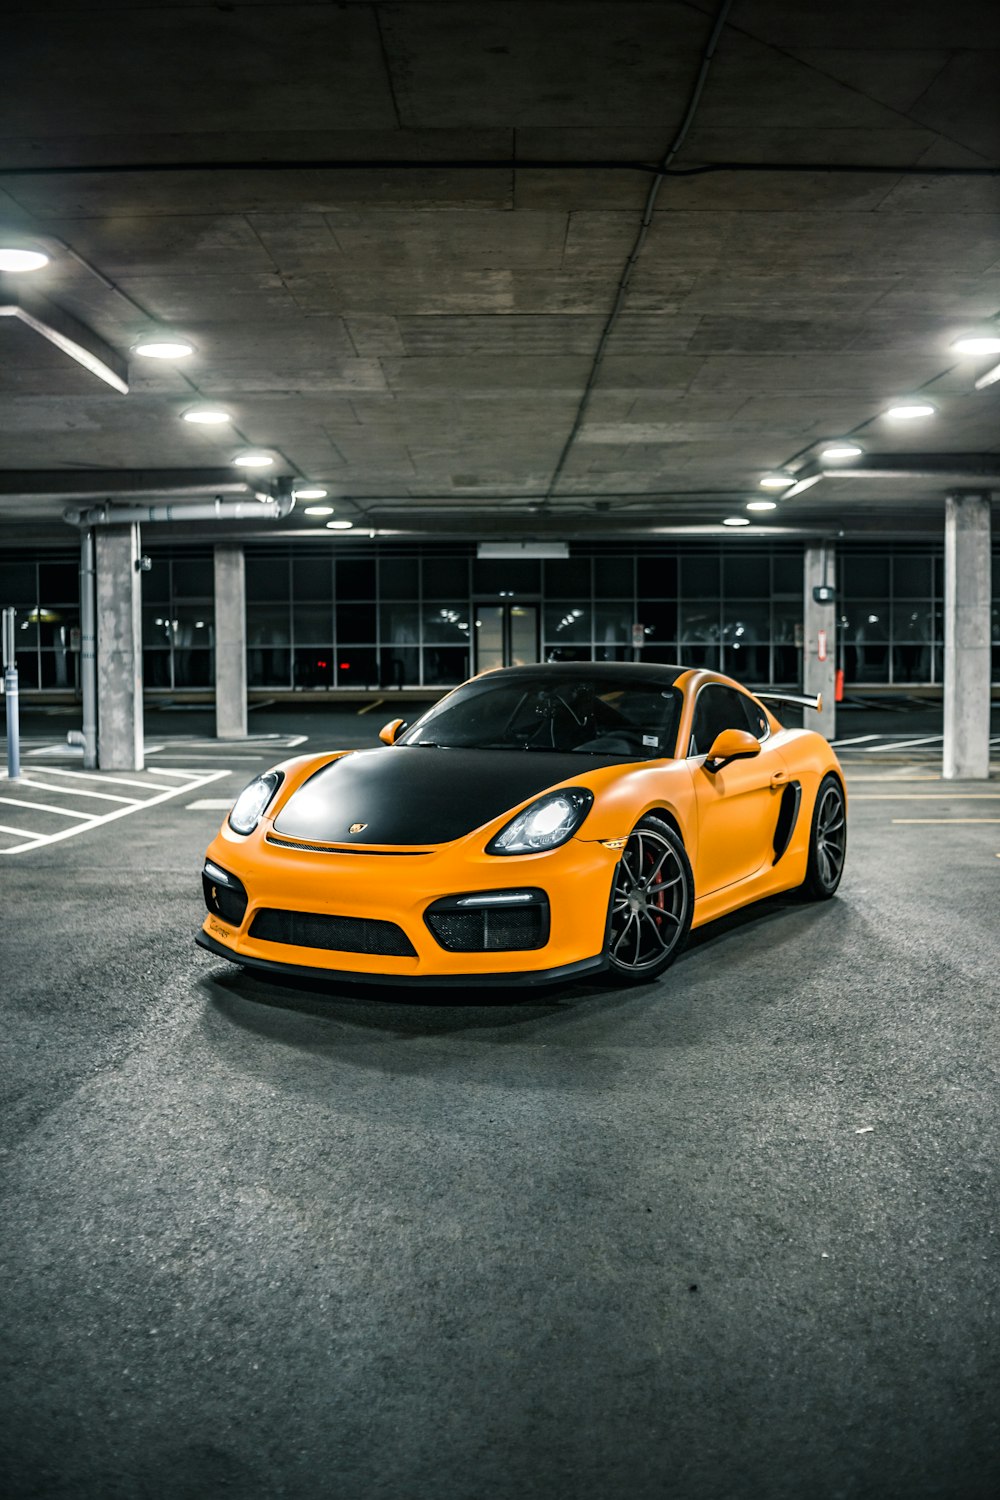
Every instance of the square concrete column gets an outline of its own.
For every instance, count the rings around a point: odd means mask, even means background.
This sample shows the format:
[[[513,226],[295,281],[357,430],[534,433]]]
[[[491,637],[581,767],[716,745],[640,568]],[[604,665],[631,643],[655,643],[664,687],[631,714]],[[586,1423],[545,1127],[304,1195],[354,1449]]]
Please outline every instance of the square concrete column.
[[[947,497],[945,519],[945,574],[944,733],[943,776],[948,779],[986,779],[989,775],[991,644],[991,503],[990,494],[956,494]]]
[[[237,543],[216,544],[214,552],[216,736],[220,739],[245,739],[248,732],[246,610],[245,570],[243,546]]]
[[[141,576],[136,567],[139,556],[139,526],[135,524],[95,527],[96,654],[98,729],[98,766],[105,770],[142,770],[144,765],[142,673]]]
[[[813,598],[813,589],[824,584],[833,585],[835,581],[835,550],[830,544],[806,547],[804,558],[804,597],[803,692],[810,695],[822,693],[823,707],[819,714],[805,709],[803,725],[821,733],[830,741],[836,736],[835,681],[836,677],[838,605],[834,602],[820,603]]]

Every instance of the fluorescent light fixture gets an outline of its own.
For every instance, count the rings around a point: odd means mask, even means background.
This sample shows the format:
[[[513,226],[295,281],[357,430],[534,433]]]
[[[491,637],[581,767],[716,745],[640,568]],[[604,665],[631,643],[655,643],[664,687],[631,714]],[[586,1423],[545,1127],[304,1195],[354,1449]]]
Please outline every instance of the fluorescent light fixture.
[[[820,456],[823,460],[835,462],[848,460],[860,456],[864,450],[858,445],[847,441],[833,443],[821,450]]]
[[[484,559],[551,558],[549,559],[565,558],[569,557],[569,544],[565,542],[480,542],[477,546],[477,558]]]
[[[984,333],[974,334],[962,336],[952,343],[951,348],[958,353],[973,356],[1000,353],[1000,334],[994,332]]]
[[[902,401],[894,404],[882,414],[887,418],[893,420],[915,420],[935,415],[936,407],[927,401]]]
[[[316,486],[309,486],[301,487],[295,486],[293,492],[296,500],[321,500],[327,497],[328,492],[325,488]]]
[[[751,524],[748,518],[744,517],[729,517],[724,519],[722,524],[728,527],[743,527]]]
[[[0,246],[0,271],[8,272],[16,274],[34,271],[40,269],[49,263],[49,256],[41,252],[12,246]]]
[[[266,453],[251,450],[236,455],[232,461],[238,467],[249,469],[262,469],[272,466],[274,461],[272,456]]]
[[[755,512],[762,512],[773,511],[778,507],[775,501],[761,499],[763,500],[754,500],[747,503],[747,510]]]
[[[349,520],[333,520],[326,523],[327,529],[347,531],[349,529],[353,529],[353,522]]]
[[[132,353],[143,357],[168,361],[188,357],[194,352],[194,346],[188,341],[181,338],[162,335],[150,335],[136,342],[132,347]]]
[[[761,487],[772,489],[781,489],[786,488],[794,482],[793,476],[776,472],[763,476],[759,482]]]
[[[312,516],[328,516],[333,514],[334,507],[325,505],[311,505],[304,507],[304,514]]]
[[[782,498],[786,500],[806,491],[821,480],[824,476],[820,473],[798,481]]]
[[[979,377],[975,382],[975,389],[984,389],[1000,381],[1000,364],[998,364]]]
[[[183,420],[192,424],[205,425],[220,425],[228,423],[231,419],[229,413],[221,409],[206,406],[191,408],[182,413]]]

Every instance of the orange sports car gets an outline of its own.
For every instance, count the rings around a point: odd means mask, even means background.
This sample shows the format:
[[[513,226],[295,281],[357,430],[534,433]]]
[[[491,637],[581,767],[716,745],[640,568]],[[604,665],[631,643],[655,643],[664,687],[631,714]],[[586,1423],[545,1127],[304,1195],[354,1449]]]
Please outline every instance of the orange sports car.
[[[842,770],[827,741],[813,731],[783,728],[768,705],[773,702],[819,703],[791,695],[753,694],[718,673],[666,665],[581,663],[504,668],[475,678],[445,696],[410,727],[396,719],[381,732],[386,748],[296,756],[258,777],[242,792],[207,852],[202,881],[208,913],[197,941],[213,954],[243,965],[292,975],[416,983],[548,982],[606,969],[616,982],[652,980],[674,960],[690,930],[760,898],[794,889],[813,899],[830,898],[840,882],[846,850],[846,798]]]

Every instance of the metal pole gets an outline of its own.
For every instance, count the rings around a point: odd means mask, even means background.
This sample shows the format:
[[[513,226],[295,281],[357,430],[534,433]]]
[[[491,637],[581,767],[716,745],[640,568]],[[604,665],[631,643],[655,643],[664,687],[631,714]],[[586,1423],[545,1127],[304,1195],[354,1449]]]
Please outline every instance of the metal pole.
[[[80,594],[81,644],[81,681],[83,712],[82,731],[85,769],[95,769],[97,765],[97,699],[95,605],[95,555],[93,531],[88,527],[81,534]]]
[[[11,606],[2,610],[2,644],[7,735],[7,763],[9,780],[19,780],[20,772],[19,717],[19,691],[15,644],[14,625],[16,611]]]

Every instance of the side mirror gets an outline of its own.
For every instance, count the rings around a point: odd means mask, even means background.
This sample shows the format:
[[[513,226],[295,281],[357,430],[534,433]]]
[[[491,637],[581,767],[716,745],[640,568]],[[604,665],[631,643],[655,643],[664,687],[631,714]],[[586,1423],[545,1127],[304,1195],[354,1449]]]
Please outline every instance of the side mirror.
[[[734,760],[754,757],[760,753],[761,747],[759,741],[746,730],[728,729],[721,732],[714,741],[705,761],[705,769],[713,774],[721,770],[725,765]]]
[[[402,732],[409,726],[401,717],[388,722],[379,732],[379,739],[385,744],[391,746]]]

